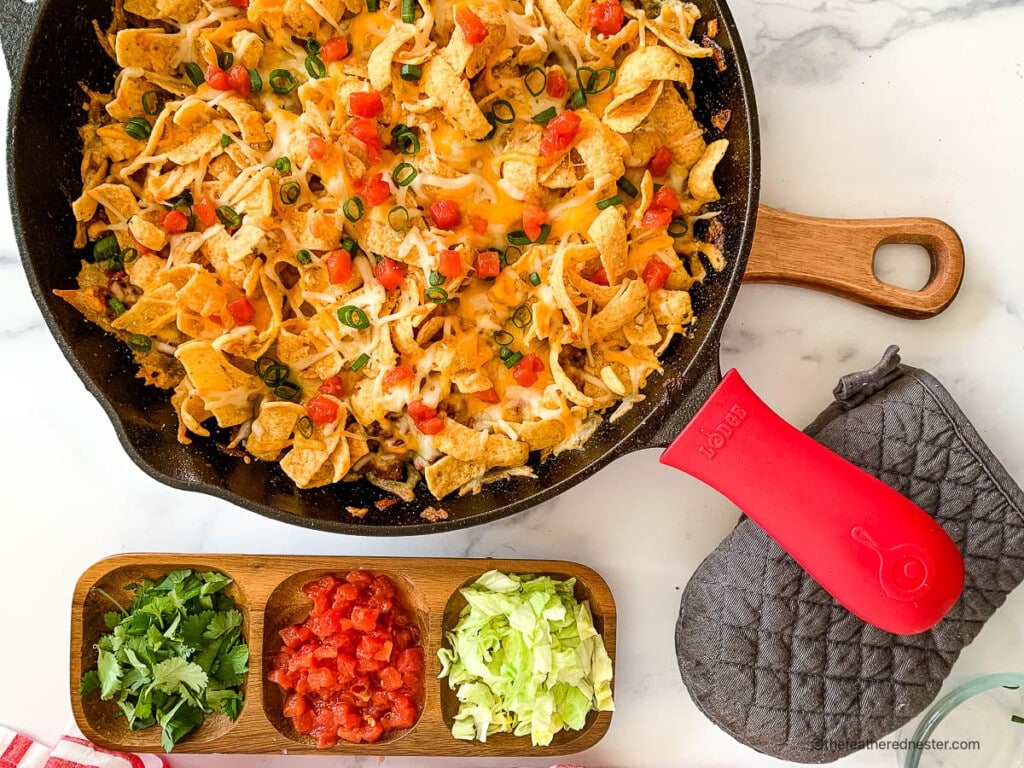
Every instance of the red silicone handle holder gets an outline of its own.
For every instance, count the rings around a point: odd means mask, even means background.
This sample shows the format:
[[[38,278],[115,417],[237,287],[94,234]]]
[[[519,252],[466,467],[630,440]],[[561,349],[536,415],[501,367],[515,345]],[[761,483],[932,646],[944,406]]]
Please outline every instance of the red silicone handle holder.
[[[661,457],[661,462],[687,472],[722,492],[771,535],[823,588],[862,620],[896,634],[915,634],[929,629],[949,611],[960,595],[964,581],[964,562],[955,544],[933,518],[896,491],[830,451],[781,419],[756,396],[735,370],[731,370],[691,422]]]

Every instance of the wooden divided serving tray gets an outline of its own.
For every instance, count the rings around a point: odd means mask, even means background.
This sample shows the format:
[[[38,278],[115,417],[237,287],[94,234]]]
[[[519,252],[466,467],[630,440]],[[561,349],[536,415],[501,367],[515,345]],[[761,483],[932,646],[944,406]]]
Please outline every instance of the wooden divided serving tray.
[[[244,616],[242,628],[250,649],[250,668],[244,684],[245,703],[235,723],[223,715],[208,715],[201,727],[174,746],[176,753],[245,753],[483,756],[506,755],[537,756],[570,754],[587,749],[603,738],[610,724],[611,712],[591,712],[582,731],[560,731],[548,747],[532,747],[529,736],[494,735],[485,743],[456,740],[449,731],[458,703],[446,680],[439,680],[440,666],[437,656],[445,631],[456,623],[465,601],[458,591],[491,568],[510,573],[576,577],[576,599],[589,601],[596,626],[615,664],[616,616],[613,596],[603,578],[586,566],[562,561],[345,557],[316,557],[174,554],[125,554],[105,559],[86,570],[76,587],[72,604],[70,686],[74,716],[84,735],[101,747],[140,752],[162,752],[159,727],[136,731],[129,730],[114,701],[102,702],[97,691],[81,697],[78,684],[84,671],[95,668],[97,656],[95,645],[106,630],[103,617],[112,607],[104,592],[119,600],[130,595],[126,588],[144,578],[156,579],[176,570],[219,571],[235,581],[226,590]],[[313,605],[302,591],[302,585],[328,574],[342,575],[357,568],[390,577],[420,625],[425,658],[425,695],[421,717],[410,729],[389,734],[374,744],[341,743],[327,750],[316,749],[313,738],[296,733],[282,713],[284,693],[265,678],[273,658],[282,645],[277,631],[304,618]]]

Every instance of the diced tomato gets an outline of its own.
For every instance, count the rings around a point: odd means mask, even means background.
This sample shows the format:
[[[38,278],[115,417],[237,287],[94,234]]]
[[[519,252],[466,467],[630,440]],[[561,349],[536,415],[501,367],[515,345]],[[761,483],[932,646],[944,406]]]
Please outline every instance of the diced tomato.
[[[347,39],[343,37],[336,37],[330,39],[321,46],[320,55],[321,60],[328,63],[339,61],[347,57],[350,52],[350,47]]]
[[[399,365],[385,373],[383,379],[384,386],[388,388],[395,386],[403,382],[413,379],[415,376],[413,369],[405,365]]]
[[[443,198],[433,201],[430,205],[430,213],[436,227],[442,229],[453,230],[461,224],[461,214],[457,204],[452,200]]]
[[[234,320],[236,325],[242,326],[250,324],[254,318],[255,314],[255,309],[246,297],[242,297],[228,304],[227,308],[229,312]]]
[[[520,386],[529,387],[536,383],[538,379],[538,373],[543,370],[543,364],[535,354],[528,354],[512,367],[512,373],[513,377]]]
[[[336,401],[327,396],[321,395],[316,395],[307,403],[307,414],[314,423],[320,425],[332,423],[337,419],[339,407]]]
[[[209,320],[219,326],[223,327],[223,322],[219,314],[212,314],[209,316]]]
[[[292,719],[293,725],[296,731],[301,734],[307,734],[311,732],[315,724],[315,720],[312,711],[308,711]]]
[[[494,251],[483,251],[477,254],[475,265],[476,276],[483,279],[496,278],[501,272],[500,255]]]
[[[366,146],[368,156],[372,162],[377,162],[381,159],[383,145],[378,133],[378,127],[376,121],[368,118],[358,118],[345,129],[348,133]]]
[[[291,718],[302,715],[309,710],[309,704],[305,697],[297,694],[291,694],[286,698],[283,706],[282,713],[285,717]]]
[[[487,38],[489,31],[477,14],[473,12],[470,8],[463,6],[458,9],[455,14],[456,22],[462,31],[468,43],[475,45]]]
[[[463,273],[463,267],[461,257],[457,251],[451,250],[445,250],[440,253],[438,270],[445,278],[452,279],[461,277]]]
[[[398,670],[393,667],[387,667],[380,672],[380,679],[381,687],[386,691],[398,690],[403,684],[402,675]]]
[[[490,404],[495,404],[500,403],[501,399],[500,396],[494,388],[493,388],[477,393],[477,398],[481,401]]]
[[[292,680],[286,672],[282,670],[275,669],[268,673],[268,680],[275,683],[280,686],[283,690],[288,691],[292,690],[294,684]]]
[[[323,381],[318,390],[321,394],[330,395],[337,397],[344,397],[345,393],[345,385],[343,379],[339,376],[333,376]]]
[[[352,260],[351,255],[347,250],[341,249],[336,249],[327,254],[325,261],[328,274],[329,282],[334,285],[347,283],[350,278],[352,273]]]
[[[353,628],[362,632],[372,632],[376,627],[380,611],[372,608],[358,606],[352,609],[351,619],[353,624]]]
[[[405,649],[400,653],[396,661],[396,667],[401,674],[416,673],[421,673],[424,668],[424,662],[423,649],[419,647]]]
[[[482,236],[486,235],[489,229],[490,225],[489,221],[482,217],[475,215],[471,215],[469,219],[475,233]]]
[[[648,167],[652,175],[656,177],[665,175],[668,171],[673,160],[673,156],[672,152],[668,147],[662,146],[657,151],[649,162]]]
[[[604,0],[591,6],[589,10],[589,18],[591,27],[599,33],[610,36],[616,34],[621,30],[625,20],[624,12],[618,0]]]
[[[240,64],[233,65],[228,73],[228,79],[230,88],[243,98],[250,98],[252,91],[252,81],[248,69]]]
[[[444,430],[444,420],[440,417],[436,417],[424,420],[416,423],[416,427],[422,434],[429,435],[435,435]]]
[[[163,229],[170,234],[178,234],[187,231],[189,226],[189,217],[181,210],[176,208],[165,212],[161,215]]]
[[[198,221],[205,226],[211,226],[217,223],[218,219],[216,215],[216,206],[210,197],[205,197],[193,206],[193,213]]]
[[[656,257],[652,257],[648,262],[643,271],[641,277],[649,290],[653,292],[662,288],[671,272],[671,268],[660,259]]]
[[[652,207],[647,210],[642,218],[642,225],[646,228],[650,228],[667,227],[671,222],[673,218],[673,214],[671,210],[664,208]]]
[[[322,138],[318,136],[313,136],[308,141],[308,155],[315,160],[323,160],[326,156],[328,148],[327,142]]]
[[[541,157],[550,157],[566,150],[575,138],[581,123],[581,118],[574,112],[568,110],[562,112],[549,122],[542,138],[540,153]]]
[[[217,90],[224,91],[230,90],[231,86],[228,73],[217,65],[209,65],[205,72],[205,80],[211,87]]]
[[[248,8],[250,3],[249,4],[249,0],[230,0],[230,4],[234,7],[243,8]]]
[[[533,203],[526,203],[523,212],[523,229],[532,241],[536,241],[540,235],[542,226],[548,222],[548,214],[539,206]]]
[[[678,195],[669,187],[663,186],[654,193],[651,204],[651,208],[664,208],[676,214],[681,211]]]
[[[436,410],[427,406],[420,400],[415,400],[408,405],[407,408],[410,417],[417,421],[433,418],[437,415]]]
[[[312,635],[308,629],[297,625],[293,625],[282,629],[279,633],[285,645],[290,648],[298,648],[304,643],[311,639]]]
[[[374,207],[383,203],[390,197],[392,193],[390,185],[384,179],[383,173],[377,173],[363,179],[358,186],[359,190],[371,207]]]
[[[553,98],[562,98],[568,93],[568,82],[566,77],[558,70],[552,70],[547,73],[546,88],[547,95]]]
[[[595,284],[603,286],[609,286],[609,280],[604,267],[600,267],[589,276],[589,281]]]
[[[350,113],[356,116],[364,118],[377,118],[384,110],[382,98],[380,93],[373,91],[366,92],[355,92],[350,95],[349,100],[349,109]]]
[[[385,289],[389,290],[397,288],[402,284],[405,274],[399,263],[387,258],[383,258],[380,262],[376,264],[373,270],[374,275],[377,280]]]

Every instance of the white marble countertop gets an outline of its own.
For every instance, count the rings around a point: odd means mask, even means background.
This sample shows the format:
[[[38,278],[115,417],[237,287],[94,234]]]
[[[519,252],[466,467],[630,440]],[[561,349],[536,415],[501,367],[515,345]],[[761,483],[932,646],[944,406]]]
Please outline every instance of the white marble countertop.
[[[752,386],[787,419],[802,427],[826,405],[838,376],[872,364],[889,343],[899,343],[906,362],[932,371],[946,384],[1013,476],[1024,481],[1024,455],[1019,438],[1024,406],[1019,387],[1024,374],[1024,51],[1024,3],[1019,0],[787,0],[734,0],[733,10],[752,61],[763,135],[763,201],[784,209],[826,216],[929,215],[947,220],[960,231],[967,250],[968,272],[961,294],[947,313],[928,321],[901,320],[824,295],[776,286],[743,287],[724,334],[723,366],[739,368]],[[589,564],[605,575],[615,594],[619,612],[616,714],[605,740],[573,761],[593,766],[768,766],[780,764],[733,741],[696,710],[680,680],[672,645],[680,591],[695,568],[735,524],[737,512],[729,502],[690,478],[659,465],[654,450],[631,455],[549,504],[503,522],[452,534],[400,539],[345,538],[277,524],[214,499],[164,488],[138,470],[123,453],[105,416],[63,359],[31,298],[16,253],[7,205],[0,213],[0,350],[8,375],[0,378],[5,529],[0,542],[0,722],[51,742],[71,723],[67,672],[70,598],[77,576],[91,563],[113,553],[135,551],[409,555],[572,559]],[[974,674],[1024,668],[1024,590],[1016,591],[957,663],[956,672]],[[173,758],[174,766],[245,766],[324,765],[315,758]],[[837,764],[848,768],[896,766],[894,752],[864,751]],[[385,760],[396,768],[453,764],[453,760]],[[543,765],[551,761],[472,761],[480,765]],[[377,765],[375,759],[332,760],[338,766]],[[4,115],[10,86],[5,73],[0,91]]]

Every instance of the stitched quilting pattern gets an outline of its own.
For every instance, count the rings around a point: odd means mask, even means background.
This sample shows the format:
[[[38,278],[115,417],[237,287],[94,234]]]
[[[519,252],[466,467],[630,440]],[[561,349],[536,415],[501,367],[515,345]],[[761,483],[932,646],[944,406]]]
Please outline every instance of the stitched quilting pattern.
[[[752,521],[745,519],[695,572],[684,593],[675,637],[681,673],[694,702],[717,725],[758,751],[797,762],[831,762],[900,728],[932,702],[958,656],[1024,575],[1024,498],[939,383],[925,373],[904,366],[902,376],[852,410],[829,409],[834,418],[816,421],[811,436],[904,494],[935,517],[962,550],[967,568],[964,594],[945,619],[932,630],[915,636],[896,636],[865,624],[840,606]]]

